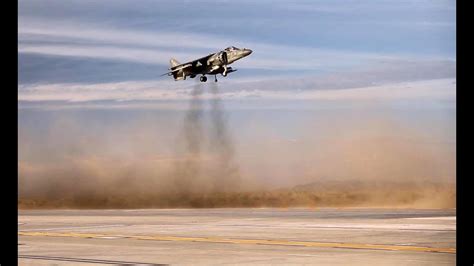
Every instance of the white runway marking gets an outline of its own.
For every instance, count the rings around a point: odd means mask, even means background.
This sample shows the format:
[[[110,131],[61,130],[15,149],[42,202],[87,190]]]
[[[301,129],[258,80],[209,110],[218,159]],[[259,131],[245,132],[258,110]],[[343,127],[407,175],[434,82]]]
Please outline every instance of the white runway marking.
[[[287,224],[274,224],[270,225],[266,224],[226,224],[222,223],[217,226],[227,226],[235,228],[240,227],[247,227],[282,228],[282,229],[286,228],[313,229],[311,228],[326,229],[334,229],[357,230],[402,230],[425,231],[456,231],[456,224],[351,224],[347,223],[329,224],[331,223],[319,224],[315,223],[311,224],[299,224],[295,223]],[[195,226],[194,224],[189,226]]]
[[[423,220],[449,220],[454,221],[456,220],[456,216],[447,216],[443,217],[420,217],[406,218],[403,219]]]
[[[126,237],[118,236],[99,236],[101,237],[97,237],[95,238],[104,239],[117,239],[124,238]]]

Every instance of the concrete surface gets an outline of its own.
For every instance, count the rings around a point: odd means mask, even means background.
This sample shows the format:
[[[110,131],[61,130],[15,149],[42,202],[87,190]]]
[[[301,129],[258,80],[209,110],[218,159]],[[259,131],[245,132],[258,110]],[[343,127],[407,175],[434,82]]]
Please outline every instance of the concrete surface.
[[[182,264],[267,264],[370,265],[455,265],[456,210],[361,209],[178,209],[156,210],[19,210],[19,265],[95,265]]]

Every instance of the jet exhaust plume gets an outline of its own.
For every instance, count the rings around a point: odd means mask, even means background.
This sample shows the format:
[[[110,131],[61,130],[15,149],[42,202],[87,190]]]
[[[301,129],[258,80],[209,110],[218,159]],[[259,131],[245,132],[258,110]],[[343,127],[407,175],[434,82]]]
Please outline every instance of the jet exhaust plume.
[[[182,127],[182,131],[179,134],[179,139],[176,144],[177,148],[180,145],[184,145],[184,159],[176,162],[175,168],[174,181],[175,187],[173,189],[179,193],[190,193],[198,185],[201,176],[202,166],[200,162],[201,158],[201,152],[204,141],[203,116],[203,101],[201,97],[203,91],[202,84],[196,83],[191,91],[192,97],[189,103],[189,107],[186,111]]]
[[[211,109],[210,113],[211,121],[211,129],[209,137],[211,153],[213,153],[215,158],[215,164],[216,164],[213,175],[214,177],[214,191],[238,191],[241,180],[240,179],[239,169],[234,159],[234,155],[235,151],[232,137],[229,131],[228,126],[227,115],[222,104],[219,94],[219,88],[217,83],[211,83],[211,91],[213,96],[211,99]]]

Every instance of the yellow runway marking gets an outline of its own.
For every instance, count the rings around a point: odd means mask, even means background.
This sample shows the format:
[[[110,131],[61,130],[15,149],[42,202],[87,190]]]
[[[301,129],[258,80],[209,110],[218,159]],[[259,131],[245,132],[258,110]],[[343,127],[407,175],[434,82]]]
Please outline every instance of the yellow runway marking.
[[[305,241],[277,240],[247,239],[235,239],[211,237],[181,237],[156,235],[152,236],[136,235],[120,235],[85,233],[63,232],[18,232],[18,236],[34,236],[57,237],[93,238],[116,237],[140,240],[171,241],[197,242],[216,243],[247,244],[270,245],[296,246],[311,247],[339,248],[356,249],[386,250],[397,251],[433,252],[444,253],[449,253],[456,254],[456,248],[441,248],[431,247],[409,246],[394,245],[374,244],[348,243],[317,242]]]

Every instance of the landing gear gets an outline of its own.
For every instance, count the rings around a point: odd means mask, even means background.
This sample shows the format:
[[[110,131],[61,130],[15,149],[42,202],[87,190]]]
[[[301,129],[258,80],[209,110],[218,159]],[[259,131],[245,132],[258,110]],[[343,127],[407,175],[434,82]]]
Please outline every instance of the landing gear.
[[[227,65],[225,65],[223,66],[224,70],[222,74],[225,78],[227,76],[227,72],[228,70]]]
[[[207,81],[207,77],[203,75],[203,76],[200,77],[200,81],[202,82],[206,82]]]
[[[216,75],[214,75],[215,77],[215,82],[218,82]]]

